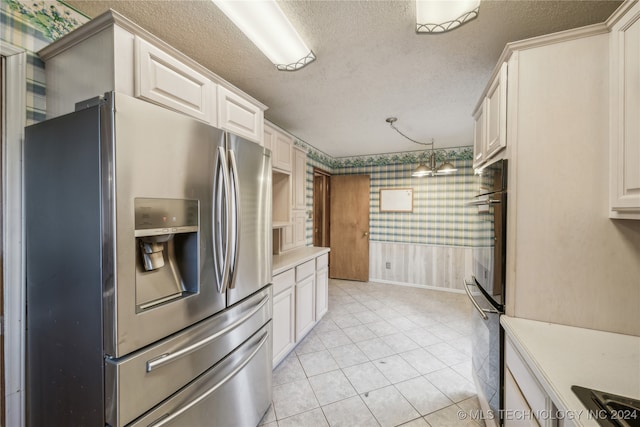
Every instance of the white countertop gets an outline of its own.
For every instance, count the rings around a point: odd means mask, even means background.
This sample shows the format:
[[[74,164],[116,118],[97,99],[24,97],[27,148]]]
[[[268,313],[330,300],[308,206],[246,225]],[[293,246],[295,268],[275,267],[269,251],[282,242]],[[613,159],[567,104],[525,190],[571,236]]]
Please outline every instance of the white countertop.
[[[501,316],[501,323],[506,333],[560,412],[566,414],[567,419],[573,417],[576,426],[600,426],[597,422],[586,415],[588,411],[571,389],[571,385],[577,385],[637,399],[640,399],[640,337],[573,327],[505,316]]]
[[[275,275],[285,271],[307,261],[315,258],[330,251],[330,248],[326,247],[320,247],[307,246],[291,250],[278,255],[273,255],[272,274]]]

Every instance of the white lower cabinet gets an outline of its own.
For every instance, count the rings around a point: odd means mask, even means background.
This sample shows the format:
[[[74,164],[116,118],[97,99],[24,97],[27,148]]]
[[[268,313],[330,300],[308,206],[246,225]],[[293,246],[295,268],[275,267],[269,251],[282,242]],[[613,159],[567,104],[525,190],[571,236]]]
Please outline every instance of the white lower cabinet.
[[[313,275],[304,279],[296,284],[296,314],[295,318],[296,330],[296,341],[300,341],[311,329],[315,324],[315,278]]]
[[[300,341],[311,329],[315,324],[316,317],[315,304],[315,260],[311,260],[299,265],[295,268],[296,276],[296,341]]]
[[[295,336],[295,309],[296,305],[295,296],[295,275],[293,269],[273,277],[273,282],[274,291],[273,304],[273,355],[274,365],[284,358],[295,345],[296,341]]]
[[[505,372],[505,384],[504,389],[505,405],[508,409],[505,413],[504,427],[524,426],[533,427],[540,427],[540,425],[532,415],[533,413],[527,402],[527,401],[508,368]]]
[[[328,254],[324,254],[316,259],[316,315],[318,319],[328,311]]]
[[[302,262],[287,270],[273,276],[273,367],[277,366],[311,330],[328,310],[328,256],[326,253]]]
[[[504,427],[519,427],[523,426],[534,427],[558,427],[558,421],[554,416],[557,411],[554,404],[543,388],[531,372],[522,358],[509,339],[505,339],[505,362],[504,395],[505,400]]]

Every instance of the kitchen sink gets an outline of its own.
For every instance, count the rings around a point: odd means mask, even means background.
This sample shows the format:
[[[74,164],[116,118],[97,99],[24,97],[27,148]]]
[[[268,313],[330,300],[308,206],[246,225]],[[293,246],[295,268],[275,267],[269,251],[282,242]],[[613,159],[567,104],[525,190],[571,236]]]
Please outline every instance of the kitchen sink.
[[[586,417],[596,420],[602,427],[640,427],[640,400],[574,385],[572,390],[589,411]]]

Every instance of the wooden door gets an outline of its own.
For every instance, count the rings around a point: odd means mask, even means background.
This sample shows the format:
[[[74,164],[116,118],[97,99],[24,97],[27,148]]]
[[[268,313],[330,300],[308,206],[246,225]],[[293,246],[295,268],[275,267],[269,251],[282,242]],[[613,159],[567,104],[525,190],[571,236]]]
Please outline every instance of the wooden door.
[[[369,218],[370,196],[370,177],[366,175],[348,175],[346,176],[331,176],[330,213],[330,240],[331,244],[330,261],[330,277],[334,278],[361,281],[368,281],[369,275]]]

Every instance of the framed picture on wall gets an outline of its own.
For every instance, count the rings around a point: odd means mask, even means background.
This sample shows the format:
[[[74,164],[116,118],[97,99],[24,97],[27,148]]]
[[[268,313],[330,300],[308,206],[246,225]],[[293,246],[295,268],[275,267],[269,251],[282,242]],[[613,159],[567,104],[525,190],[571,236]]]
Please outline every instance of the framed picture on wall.
[[[380,212],[413,212],[413,188],[382,188],[380,191]]]

